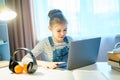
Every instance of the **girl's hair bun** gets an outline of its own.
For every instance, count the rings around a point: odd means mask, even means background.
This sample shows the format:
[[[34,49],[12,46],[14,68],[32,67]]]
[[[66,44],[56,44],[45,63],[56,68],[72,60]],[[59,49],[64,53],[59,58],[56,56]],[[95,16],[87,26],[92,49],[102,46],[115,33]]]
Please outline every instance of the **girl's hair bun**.
[[[58,9],[52,9],[54,10],[50,10],[48,14],[49,18],[51,18],[57,15],[62,14],[62,11]]]

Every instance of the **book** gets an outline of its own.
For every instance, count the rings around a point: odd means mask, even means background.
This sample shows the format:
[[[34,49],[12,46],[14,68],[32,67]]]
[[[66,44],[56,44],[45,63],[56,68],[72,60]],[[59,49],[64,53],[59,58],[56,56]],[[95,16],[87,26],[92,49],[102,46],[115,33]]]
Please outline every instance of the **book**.
[[[110,67],[115,70],[120,72],[120,68],[112,66]]]
[[[114,52],[116,51],[112,52],[109,52],[108,55],[108,63],[111,67],[113,70],[120,71],[120,53],[118,52]]]
[[[77,70],[69,71],[65,70],[67,71],[56,72],[45,75],[39,79],[44,80],[109,80],[104,76],[105,75],[101,73],[101,72],[93,70]]]
[[[112,66],[120,68],[120,63],[118,62],[113,61],[109,60],[108,59],[108,63],[111,67]]]
[[[120,53],[108,52],[108,60],[115,61],[115,62],[119,62],[120,60]]]
[[[120,53],[117,52],[117,53],[114,51],[109,51],[108,54],[108,65],[110,65],[112,69],[116,70],[116,68],[120,68]]]

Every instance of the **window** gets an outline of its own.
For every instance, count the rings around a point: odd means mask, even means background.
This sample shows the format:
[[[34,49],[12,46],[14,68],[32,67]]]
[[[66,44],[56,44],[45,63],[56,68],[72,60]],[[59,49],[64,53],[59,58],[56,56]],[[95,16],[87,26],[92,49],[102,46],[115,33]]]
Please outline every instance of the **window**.
[[[120,17],[119,8],[119,0],[34,0],[35,14],[36,28],[37,26],[38,39],[41,40],[51,34],[51,33],[48,29],[48,23],[49,19],[47,15],[48,15],[49,10],[56,8],[61,9],[63,13],[67,19],[68,21],[68,31],[67,35],[69,35],[73,37],[75,39],[80,39],[86,37],[103,36],[107,35],[111,35],[118,34],[120,32],[119,28],[120,24],[120,20],[119,15]]]

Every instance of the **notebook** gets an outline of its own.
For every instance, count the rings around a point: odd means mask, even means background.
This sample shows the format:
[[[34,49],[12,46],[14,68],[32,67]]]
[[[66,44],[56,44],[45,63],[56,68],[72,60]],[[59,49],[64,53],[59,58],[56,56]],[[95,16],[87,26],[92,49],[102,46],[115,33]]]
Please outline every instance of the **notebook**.
[[[64,68],[70,70],[71,70],[82,67],[92,64],[94,64],[97,60],[99,49],[101,38],[102,37],[97,37],[95,38],[91,38],[82,40],[72,41],[70,44],[69,53],[68,58],[68,62],[66,63],[63,62],[62,64],[62,61],[60,65],[59,63],[59,68]]]
[[[70,71],[67,70],[63,71],[57,71],[59,72],[55,71],[53,73],[51,72],[40,77],[41,78],[36,78],[35,80],[39,79],[44,80],[108,80],[106,76],[102,73],[98,71],[92,70],[76,70]],[[60,76],[61,74],[62,76],[63,77]]]

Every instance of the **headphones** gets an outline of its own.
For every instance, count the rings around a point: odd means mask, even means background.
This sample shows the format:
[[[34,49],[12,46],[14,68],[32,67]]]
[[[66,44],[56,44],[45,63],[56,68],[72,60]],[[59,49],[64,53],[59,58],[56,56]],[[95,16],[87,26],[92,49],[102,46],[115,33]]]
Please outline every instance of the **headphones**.
[[[32,52],[28,49],[26,48],[18,48],[18,50],[17,48],[13,54],[13,56],[11,56],[9,64],[9,69],[14,73],[19,74],[23,72],[24,71],[27,73],[31,74],[35,72],[36,71],[38,66],[37,65],[36,59]],[[28,64],[24,64],[22,67],[16,60],[15,62],[15,58],[14,55],[20,51],[22,50],[25,51],[25,52],[30,54],[33,60],[33,62],[29,62]]]
[[[115,44],[114,49],[120,48],[120,42],[119,42]]]

